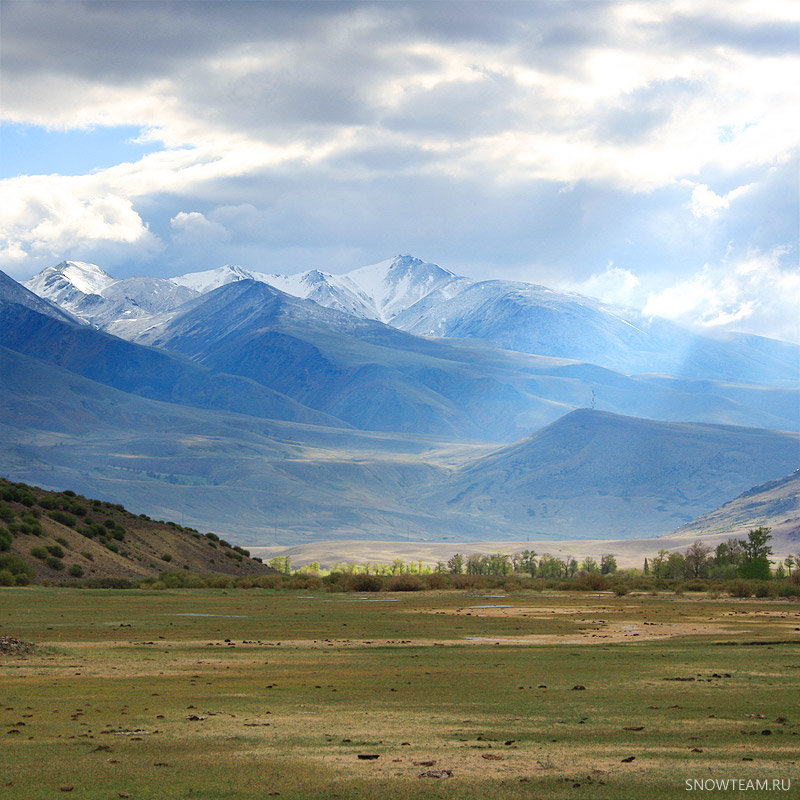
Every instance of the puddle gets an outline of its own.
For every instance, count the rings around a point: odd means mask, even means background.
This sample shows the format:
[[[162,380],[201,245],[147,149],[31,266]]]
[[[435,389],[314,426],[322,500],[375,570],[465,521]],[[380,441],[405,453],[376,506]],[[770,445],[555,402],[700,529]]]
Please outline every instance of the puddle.
[[[359,597],[354,599],[372,602],[399,602],[398,598],[386,597]]]

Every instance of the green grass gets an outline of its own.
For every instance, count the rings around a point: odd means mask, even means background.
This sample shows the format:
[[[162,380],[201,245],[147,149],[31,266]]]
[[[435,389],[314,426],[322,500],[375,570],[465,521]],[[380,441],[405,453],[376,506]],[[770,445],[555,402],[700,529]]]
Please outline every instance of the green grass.
[[[367,800],[434,798],[641,798],[686,796],[686,778],[794,779],[794,792],[799,784],[800,605],[788,602],[643,595],[625,597],[520,593],[499,600],[450,592],[394,595],[392,603],[326,593],[249,591],[101,591],[29,588],[0,590],[0,633],[40,643],[34,655],[0,657],[0,790],[19,800],[59,797],[61,787],[73,786],[73,797],[90,800],[128,795],[132,798],[263,798]],[[644,623],[683,623],[705,624],[703,633],[652,640],[590,639],[614,625],[648,631]],[[545,633],[564,638],[535,646],[496,644],[492,637],[541,636]],[[478,616],[477,605],[525,606],[530,616]],[[426,769],[452,769],[450,779],[419,777]],[[713,793],[713,798],[739,797],[734,791]],[[358,754],[376,754],[378,760],[358,760]],[[465,644],[470,635],[490,641]]]

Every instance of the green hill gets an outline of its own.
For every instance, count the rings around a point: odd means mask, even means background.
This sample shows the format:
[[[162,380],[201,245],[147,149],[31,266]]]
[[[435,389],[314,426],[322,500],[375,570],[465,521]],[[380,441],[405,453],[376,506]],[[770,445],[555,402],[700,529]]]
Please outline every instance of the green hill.
[[[212,573],[234,577],[253,576],[274,572],[241,548],[233,546],[211,533],[204,534],[173,522],[155,521],[144,515],[137,516],[120,505],[86,498],[70,491],[54,492],[0,478],[0,585],[18,585],[46,581],[63,584],[88,582],[109,585],[123,581],[135,582],[161,575],[164,571],[176,570],[191,573]]]

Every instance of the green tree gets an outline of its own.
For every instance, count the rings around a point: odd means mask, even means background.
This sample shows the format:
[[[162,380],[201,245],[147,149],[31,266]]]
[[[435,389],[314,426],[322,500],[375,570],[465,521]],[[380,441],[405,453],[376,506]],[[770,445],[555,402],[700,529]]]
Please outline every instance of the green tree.
[[[666,561],[666,577],[677,579],[685,577],[686,573],[686,560],[684,555],[679,552],[670,553]]]
[[[268,565],[277,571],[288,576],[291,572],[291,568],[290,557],[278,556],[269,560]]]
[[[511,555],[496,553],[487,556],[486,566],[487,574],[492,575],[499,575],[503,576],[511,573],[513,568],[511,562]]]
[[[689,576],[697,578],[703,577],[707,574],[708,560],[711,552],[711,548],[703,544],[700,540],[697,540],[686,550],[685,557],[686,570]]]
[[[524,572],[527,572],[531,577],[535,577],[537,569],[537,564],[536,560],[537,554],[535,551],[528,549],[522,551],[518,561],[519,569]]]
[[[617,565],[616,560],[613,554],[606,554],[601,556],[600,570],[602,574],[614,574],[617,570]]]
[[[750,529],[747,540],[738,540],[743,556],[739,569],[741,577],[748,578],[769,579],[771,576],[769,556],[773,553],[770,543],[772,536],[769,528],[762,526],[755,529]]]
[[[472,554],[467,558],[466,565],[466,573],[470,575],[483,575],[487,574],[488,557],[481,554]]]
[[[459,553],[455,553],[447,562],[447,568],[451,574],[462,574],[464,570],[464,557]]]
[[[578,569],[578,563],[574,557],[570,556],[567,560],[566,565],[566,572],[569,577],[574,577]]]
[[[540,577],[547,578],[556,578],[561,577],[566,574],[566,563],[559,558],[550,554],[544,553],[539,560],[538,573]]]
[[[582,570],[588,573],[597,573],[600,571],[600,567],[595,559],[591,557],[586,557],[580,566]]]

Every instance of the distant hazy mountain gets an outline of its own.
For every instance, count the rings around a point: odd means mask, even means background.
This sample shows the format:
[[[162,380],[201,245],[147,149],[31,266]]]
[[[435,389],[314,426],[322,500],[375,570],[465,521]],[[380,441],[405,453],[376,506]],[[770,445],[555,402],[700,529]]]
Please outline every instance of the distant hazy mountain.
[[[791,429],[799,402],[797,389],[770,389],[674,379],[631,378],[595,366],[501,351],[477,342],[433,340],[413,336],[376,321],[356,317],[291,296],[256,281],[243,280],[220,287],[186,304],[179,312],[140,335],[138,341],[179,353],[215,370],[247,377],[361,429],[396,431],[493,440],[518,438],[577,407],[590,405],[594,390],[605,407],[624,414],[670,419],[695,419]]]
[[[76,315],[125,338],[135,338],[152,325],[166,321],[187,300],[244,279],[265,283],[294,296],[359,318],[378,320],[419,336],[482,340],[508,350],[592,363],[629,374],[658,373],[673,376],[789,387],[800,385],[800,346],[744,334],[711,337],[694,334],[670,322],[571,293],[563,293],[532,284],[497,280],[476,282],[431,263],[406,255],[338,275],[317,270],[290,275],[272,275],[231,265],[169,279],[128,279],[117,281],[95,266],[72,261],[48,268],[27,282],[29,288]]]
[[[78,322],[54,309],[4,274],[0,272],[0,345],[107,385],[140,396],[203,408],[216,408],[278,419],[287,419],[320,424],[338,425],[343,423],[312,410],[265,386],[238,376],[213,373],[208,369],[190,361],[165,352],[128,342]]]
[[[690,423],[676,424],[629,418],[596,411],[579,409],[526,439],[488,455],[461,469],[452,485],[428,498],[462,514],[494,521],[494,527],[504,526],[543,537],[630,538],[665,533],[753,485],[785,474],[800,462],[800,434]]]
[[[770,527],[776,544],[781,550],[800,554],[800,469],[788,475],[756,486],[675,531],[675,535],[691,539],[723,533],[732,538],[744,538],[750,529],[762,526]]]

